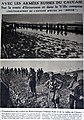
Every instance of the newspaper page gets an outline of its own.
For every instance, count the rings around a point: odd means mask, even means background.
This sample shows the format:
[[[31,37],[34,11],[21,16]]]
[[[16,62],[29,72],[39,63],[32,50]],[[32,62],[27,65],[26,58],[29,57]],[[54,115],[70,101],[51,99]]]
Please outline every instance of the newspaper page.
[[[83,5],[83,0],[0,0],[0,51],[1,55],[0,62],[0,120],[33,120],[84,120],[84,108],[83,104],[84,100],[83,89],[83,29],[83,24],[84,18],[83,14],[84,10]]]

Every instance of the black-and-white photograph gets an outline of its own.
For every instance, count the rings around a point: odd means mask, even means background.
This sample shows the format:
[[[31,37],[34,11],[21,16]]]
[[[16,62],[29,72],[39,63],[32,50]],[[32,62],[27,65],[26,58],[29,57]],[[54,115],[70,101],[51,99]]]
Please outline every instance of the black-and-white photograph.
[[[0,79],[1,85],[1,107],[4,108],[47,108],[66,109],[83,109],[83,102],[84,98],[83,93],[83,62],[78,60],[79,61],[74,60],[74,61],[67,60],[69,61],[64,60],[54,61],[32,61],[28,60],[24,61],[16,61],[12,60],[12,61],[3,60],[1,63],[1,67],[0,71],[1,75],[0,74],[1,81]]]
[[[83,56],[83,18],[82,14],[3,14],[2,17],[2,21],[1,28],[2,26],[1,33],[1,57],[2,59],[21,58],[63,58],[82,58]]]

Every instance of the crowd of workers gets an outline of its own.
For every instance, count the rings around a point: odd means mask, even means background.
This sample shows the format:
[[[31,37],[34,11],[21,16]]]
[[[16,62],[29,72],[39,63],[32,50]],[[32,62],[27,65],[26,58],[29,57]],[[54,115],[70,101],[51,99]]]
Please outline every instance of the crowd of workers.
[[[43,76],[44,72],[42,68],[41,69],[39,68],[36,73],[35,69],[31,68],[30,67],[29,72],[27,68],[16,68],[12,69],[14,68],[9,69],[8,67],[6,68],[3,67],[1,70],[2,72],[3,70],[5,74],[11,74],[9,73],[14,72],[17,76],[17,74],[21,74],[23,78],[25,76],[26,76],[28,80],[28,86],[30,87],[31,95],[31,96],[36,98],[37,100],[38,95],[37,97],[37,93],[36,86],[40,84],[41,83],[41,79],[43,79]],[[76,73],[75,72],[71,78],[72,79],[70,83],[67,88],[69,90],[70,90],[69,100],[69,104],[71,109],[82,109],[83,107],[83,98],[84,100],[83,93],[83,79],[79,79],[78,81],[78,74]],[[61,96],[59,91],[63,88],[63,83],[64,85],[63,81],[55,77],[54,73],[52,72],[50,72],[49,75],[49,80],[48,80],[44,83],[45,85],[49,90],[48,97],[48,101],[49,101],[53,102],[54,106],[54,108],[60,108],[60,100]],[[17,105],[19,101],[19,100],[17,97]],[[4,106],[2,103],[2,107],[4,107]],[[3,103],[3,99],[2,102]]]

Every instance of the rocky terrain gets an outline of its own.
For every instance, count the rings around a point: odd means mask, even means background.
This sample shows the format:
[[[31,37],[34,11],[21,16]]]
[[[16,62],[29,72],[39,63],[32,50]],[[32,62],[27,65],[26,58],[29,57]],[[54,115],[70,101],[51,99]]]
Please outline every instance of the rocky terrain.
[[[67,39],[68,40],[64,39],[61,39],[57,37],[53,37],[48,34],[44,34],[37,32],[38,33],[30,32],[25,31],[27,32],[25,32],[21,30],[22,31],[18,30],[17,31],[15,34],[14,32],[12,33],[3,32],[2,39],[1,56],[3,58],[82,58],[83,56],[83,45],[80,41],[80,43],[73,40],[72,41]]]

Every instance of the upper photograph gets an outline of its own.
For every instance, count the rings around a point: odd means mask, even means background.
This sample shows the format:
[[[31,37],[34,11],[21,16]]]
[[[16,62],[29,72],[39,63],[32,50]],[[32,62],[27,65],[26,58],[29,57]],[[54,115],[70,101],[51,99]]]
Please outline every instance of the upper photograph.
[[[83,58],[83,18],[82,14],[4,14],[2,15],[1,30],[1,58],[4,59],[23,59],[21,58],[30,59],[46,59],[69,58]]]

